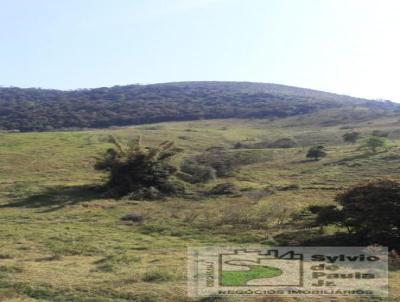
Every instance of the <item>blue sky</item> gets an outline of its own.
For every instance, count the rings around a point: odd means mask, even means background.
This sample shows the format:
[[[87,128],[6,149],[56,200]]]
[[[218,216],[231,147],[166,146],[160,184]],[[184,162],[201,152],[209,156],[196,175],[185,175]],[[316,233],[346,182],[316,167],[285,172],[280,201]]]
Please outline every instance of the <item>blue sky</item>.
[[[400,1],[394,0],[174,0],[0,0],[0,85],[11,86],[68,89],[143,83],[198,80],[223,80],[268,82],[299,86],[371,98],[384,98],[400,101],[400,86],[398,82],[400,67],[400,17]]]

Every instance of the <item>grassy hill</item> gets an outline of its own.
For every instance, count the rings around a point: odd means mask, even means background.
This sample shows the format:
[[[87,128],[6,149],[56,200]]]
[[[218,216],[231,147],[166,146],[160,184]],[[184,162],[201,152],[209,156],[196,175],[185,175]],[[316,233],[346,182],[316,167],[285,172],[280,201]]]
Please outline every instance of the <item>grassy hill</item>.
[[[367,111],[375,115],[384,116],[392,115],[399,112],[399,105],[388,101],[375,101],[356,98],[319,91],[275,84],[242,82],[179,82],[162,84],[118,86],[107,88],[86,89],[66,91],[30,88],[26,89],[16,88],[0,88],[0,130],[37,131],[47,131],[57,129],[66,129],[99,128],[159,122],[207,119],[236,118],[278,118],[301,115],[318,112],[329,109],[335,109],[345,113],[349,107]]]
[[[344,117],[335,108],[320,113],[273,120],[218,120],[163,123],[125,128],[71,132],[21,133],[0,133],[0,301],[115,302],[133,301],[174,302],[192,301],[186,297],[186,247],[199,245],[276,244],[294,244],[330,235],[336,230],[329,226],[322,230],[308,227],[304,210],[309,205],[326,205],[334,203],[335,195],[351,185],[367,179],[384,176],[399,179],[400,159],[400,121],[395,117],[373,117],[366,114],[365,120],[352,119],[352,115],[359,116],[366,109],[358,109]],[[184,149],[178,161],[197,155],[208,149],[217,147],[237,157],[250,156],[257,159],[250,164],[243,164],[232,174],[204,184],[191,184],[191,196],[155,201],[117,200],[104,197],[93,188],[103,182],[105,175],[93,169],[95,157],[111,146],[107,138],[111,134],[123,140],[142,135],[146,144],[155,145],[168,138]],[[358,146],[344,143],[340,136],[351,129],[368,136],[374,130],[387,131],[391,146],[389,150],[371,154],[358,150]],[[242,149],[234,146],[239,142],[248,145],[273,141],[288,137],[298,145],[291,148],[258,147]],[[326,147],[328,156],[320,161],[307,161],[304,155],[310,146],[323,143]],[[390,274],[391,297],[379,301],[397,301],[400,296],[400,273],[393,268]],[[208,194],[217,184],[232,183],[237,189],[236,194],[218,195]],[[145,217],[142,223],[124,223],[119,218],[131,212],[140,213]],[[335,121],[335,125],[327,124],[321,127],[321,121]],[[334,301],[357,301],[338,298]],[[284,298],[273,301],[292,301]],[[255,301],[251,298],[240,301]]]

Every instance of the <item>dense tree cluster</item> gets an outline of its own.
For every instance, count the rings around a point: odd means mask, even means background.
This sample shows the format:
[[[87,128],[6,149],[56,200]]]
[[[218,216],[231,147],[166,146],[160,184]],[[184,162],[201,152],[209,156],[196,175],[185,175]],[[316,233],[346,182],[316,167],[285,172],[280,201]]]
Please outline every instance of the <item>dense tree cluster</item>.
[[[97,128],[169,121],[224,118],[251,118],[282,117],[309,113],[324,109],[335,108],[348,104],[358,105],[392,110],[398,108],[394,103],[371,101],[311,90],[280,85],[257,83],[235,82],[184,82],[163,84],[118,86],[107,88],[88,89],[67,91],[40,89],[0,88],[0,130],[41,131],[69,128]]]

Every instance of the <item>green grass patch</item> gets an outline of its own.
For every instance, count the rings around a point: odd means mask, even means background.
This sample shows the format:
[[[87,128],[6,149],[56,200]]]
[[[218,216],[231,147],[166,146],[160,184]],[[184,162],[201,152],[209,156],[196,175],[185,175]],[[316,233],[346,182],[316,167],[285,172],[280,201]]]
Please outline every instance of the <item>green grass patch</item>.
[[[243,286],[247,285],[247,282],[254,279],[271,278],[279,276],[284,272],[278,268],[265,266],[248,265],[249,270],[243,271],[223,271],[221,278],[221,285],[226,286]]]

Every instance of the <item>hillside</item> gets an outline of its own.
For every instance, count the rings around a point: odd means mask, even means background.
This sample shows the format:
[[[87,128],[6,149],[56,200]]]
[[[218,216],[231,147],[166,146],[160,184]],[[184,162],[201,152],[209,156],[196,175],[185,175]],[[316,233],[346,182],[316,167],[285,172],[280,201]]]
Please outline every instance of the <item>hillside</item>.
[[[343,142],[342,135],[350,130],[339,126],[313,127],[311,117],[292,117],[273,121],[261,120],[221,120],[172,123],[90,131],[31,133],[0,133],[0,262],[0,301],[15,302],[115,302],[144,301],[151,302],[238,301],[238,299],[191,299],[186,296],[186,254],[188,246],[285,245],[301,245],[307,240],[316,245],[338,245],[343,243],[327,241],[338,228],[334,226],[311,227],[307,207],[311,205],[333,205],[336,195],[352,185],[371,178],[388,177],[399,180],[400,158],[400,121],[396,118],[384,118],[353,124],[354,130],[359,132],[366,138],[375,130],[388,133],[391,148],[374,153],[366,153],[358,148],[363,141],[353,144]],[[218,147],[227,156],[232,155],[245,161],[232,174],[203,183],[187,185],[193,194],[186,197],[172,197],[165,200],[137,200],[106,198],[94,188],[104,182],[104,174],[93,169],[95,158],[112,146],[107,138],[112,135],[123,141],[142,136],[145,144],[154,146],[167,139],[184,149],[179,162]],[[391,297],[371,299],[334,297],[336,302],[371,301],[399,302],[400,288],[400,271],[393,266],[389,274]],[[239,141],[245,145],[276,141],[283,138],[290,138],[298,143],[292,148],[264,148],[252,149],[235,147]],[[320,161],[306,160],[305,155],[309,147],[324,143],[328,155]],[[255,299],[250,297],[239,300],[244,302],[263,301],[292,302],[310,301],[309,297]],[[235,194],[212,195],[207,193],[217,186],[229,183],[238,188]],[[139,213],[145,217],[142,223],[124,223],[120,218],[129,213]]]
[[[86,128],[99,128],[159,122],[207,119],[236,118],[277,118],[307,114],[330,109],[335,109],[347,111],[349,106],[373,111],[374,115],[385,116],[400,110],[398,105],[389,101],[374,101],[319,91],[275,84],[244,82],[178,82],[161,84],[117,86],[106,88],[87,89],[66,91],[30,88],[0,88],[0,129],[5,130],[34,131],[44,131],[71,128],[79,129]]]

